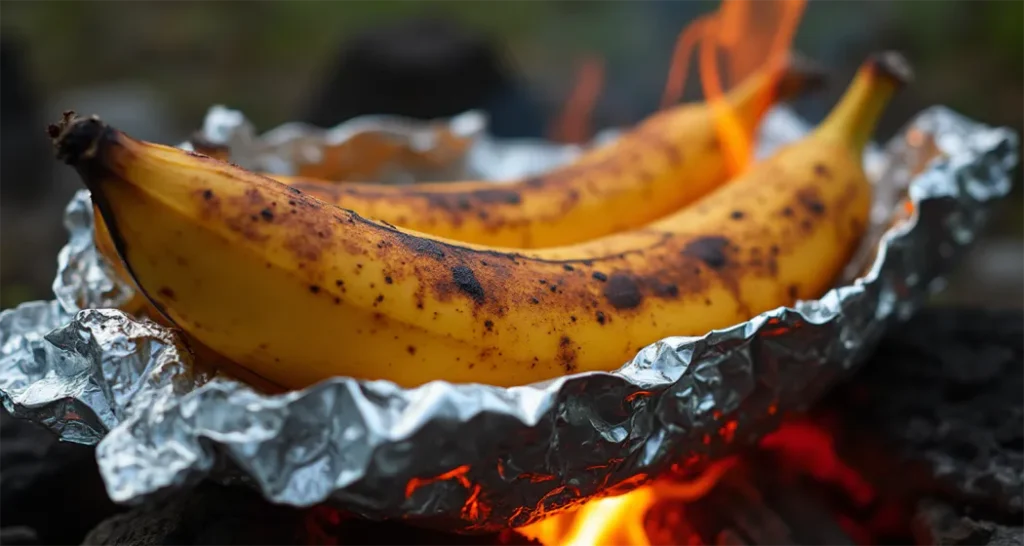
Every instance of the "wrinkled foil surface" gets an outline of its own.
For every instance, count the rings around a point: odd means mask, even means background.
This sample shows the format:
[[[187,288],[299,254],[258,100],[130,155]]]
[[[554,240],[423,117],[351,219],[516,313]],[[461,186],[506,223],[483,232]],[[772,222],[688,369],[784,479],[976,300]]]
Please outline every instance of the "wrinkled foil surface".
[[[1010,191],[1010,172],[1017,164],[1018,136],[1008,129],[982,126],[940,106],[921,112],[888,145],[865,154],[866,167],[876,187],[871,229],[845,280],[822,298],[767,312],[738,325],[700,337],[671,337],[649,345],[615,373],[581,373],[538,384],[509,388],[437,382],[406,390],[388,382],[335,378],[298,391],[269,396],[224,376],[200,372],[176,331],[106,308],[131,295],[131,288],[118,284],[91,244],[92,222],[88,193],[82,190],[69,205],[65,220],[72,238],[59,257],[60,271],[54,283],[55,301],[30,302],[0,313],[0,400],[14,415],[40,422],[66,440],[97,445],[96,457],[110,496],[117,502],[136,503],[192,484],[205,477],[248,483],[274,502],[305,506],[325,501],[370,518],[400,518],[420,525],[469,532],[520,526],[603,493],[625,490],[670,470],[719,458],[769,432],[786,411],[804,409],[866,358],[890,322],[905,319],[936,289],[978,232],[995,201]],[[366,117],[325,132],[291,124],[257,137],[241,113],[214,107],[204,123],[203,139],[230,144],[233,161],[250,168],[294,173],[315,162],[316,150],[358,148],[354,134],[370,134],[393,143],[402,152],[366,179],[419,181],[441,171],[408,158],[421,154],[445,156],[451,177],[499,179],[545,170],[574,158],[581,148],[532,142],[504,142],[486,137],[486,121],[468,114],[441,124]],[[807,133],[808,126],[782,106],[770,113],[759,134],[759,156]],[[428,138],[439,131],[458,141]],[[907,198],[914,207],[896,205]]]
[[[303,123],[287,123],[260,135],[241,112],[217,105],[209,110],[200,131],[180,147],[194,151],[203,144],[229,147],[231,161],[245,169],[281,175],[301,175],[333,180],[366,181],[389,184],[467,180],[497,180],[542,173],[579,155],[585,147],[576,145],[559,145],[539,139],[495,139],[486,134],[487,114],[477,110],[469,111],[449,119],[426,122],[393,116],[360,116],[329,129],[322,129]],[[614,137],[618,133],[612,129],[596,136],[593,143],[598,144]]]

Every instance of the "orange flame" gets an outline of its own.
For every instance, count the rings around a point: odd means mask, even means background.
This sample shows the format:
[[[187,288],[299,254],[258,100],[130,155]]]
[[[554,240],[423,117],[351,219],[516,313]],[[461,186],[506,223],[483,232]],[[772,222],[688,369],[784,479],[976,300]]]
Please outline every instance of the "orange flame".
[[[674,500],[687,501],[699,498],[712,489],[722,475],[735,464],[735,460],[727,459],[711,466],[696,479],[686,482],[660,481],[641,487],[623,495],[596,500],[588,503],[574,512],[553,517],[519,529],[520,533],[529,538],[537,540],[546,546],[558,545],[563,546],[651,546],[644,527],[644,519],[648,509],[660,500]]]
[[[746,130],[728,104],[723,100],[728,87],[735,84],[765,64],[780,64],[788,53],[798,24],[802,17],[807,0],[724,0],[718,11],[698,18],[680,33],[673,56],[661,107],[667,108],[679,100],[684,92],[691,52],[699,45],[699,68],[704,96],[715,115],[716,126],[732,175],[742,172],[753,160],[753,135]],[[767,107],[773,98],[769,93],[759,97],[760,108]],[[727,70],[724,84],[719,65],[723,60]]]
[[[584,58],[576,78],[576,84],[564,106],[563,111],[555,123],[550,136],[551,140],[567,143],[582,143],[591,137],[591,117],[604,82],[604,60],[596,55],[589,55]]]
[[[705,100],[712,109],[718,134],[732,174],[738,174],[753,162],[753,136],[723,98],[728,89],[767,63],[781,63],[788,54],[797,27],[803,15],[806,0],[724,0],[716,12],[699,17],[682,31],[677,40],[662,100],[662,107],[667,108],[679,101],[684,92],[691,52],[698,50],[699,71]],[[687,501],[699,498],[712,489],[719,479],[736,461],[730,460],[711,466],[695,480],[686,483],[658,481],[639,487],[623,495],[592,501],[573,511],[561,513],[520,529],[521,533],[548,546],[647,546],[651,544],[644,528],[644,519],[649,508],[660,500],[673,499]],[[589,137],[589,118],[604,78],[603,61],[593,56],[582,67],[575,88],[556,127],[555,134],[561,141],[580,142]],[[862,483],[835,460],[826,459],[816,470],[820,474],[830,474],[855,490],[860,500],[867,494]],[[735,421],[726,421],[718,432],[724,441],[731,442],[737,425]],[[773,98],[769,91],[758,98],[760,109],[767,108]],[[805,439],[811,436],[802,430]]]

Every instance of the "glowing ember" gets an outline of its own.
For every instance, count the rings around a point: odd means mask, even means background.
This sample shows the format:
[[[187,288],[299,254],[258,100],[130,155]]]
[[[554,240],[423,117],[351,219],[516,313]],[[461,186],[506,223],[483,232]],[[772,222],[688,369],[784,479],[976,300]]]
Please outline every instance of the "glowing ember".
[[[470,470],[469,465],[463,465],[437,476],[429,478],[414,478],[407,483],[405,493],[406,498],[412,497],[417,490],[426,485],[441,481],[454,480],[469,491],[469,495],[462,508],[462,518],[471,521],[476,521],[486,516],[490,511],[490,507],[480,501],[481,489],[480,484],[474,484],[466,477]]]
[[[874,499],[875,493],[872,487],[857,473],[841,461],[835,452],[832,435],[811,423],[792,422],[785,424],[776,431],[763,439],[760,444],[763,449],[781,452],[781,456],[796,463],[796,467],[823,483],[832,483],[842,488],[857,505],[866,505]]]

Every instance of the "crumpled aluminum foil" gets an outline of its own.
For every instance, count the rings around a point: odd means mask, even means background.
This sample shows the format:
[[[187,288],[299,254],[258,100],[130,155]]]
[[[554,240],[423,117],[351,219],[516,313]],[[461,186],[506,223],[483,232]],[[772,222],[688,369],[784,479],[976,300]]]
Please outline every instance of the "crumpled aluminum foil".
[[[739,325],[699,337],[672,337],[653,343],[614,373],[583,373],[516,388],[434,383],[406,390],[387,382],[334,378],[300,391],[270,397],[232,379],[198,371],[176,332],[109,308],[113,283],[89,243],[91,218],[87,192],[80,192],[67,208],[71,242],[61,255],[55,302],[31,302],[0,313],[0,400],[15,415],[45,424],[65,440],[98,445],[96,456],[110,496],[117,502],[135,503],[188,486],[207,476],[250,484],[272,501],[304,507],[324,500],[369,518],[399,518],[419,525],[469,532],[521,526],[604,493],[625,490],[662,473],[719,458],[769,431],[785,412],[805,408],[865,359],[890,322],[906,318],[935,290],[980,229],[993,204],[1010,191],[1010,172],[1017,164],[1018,136],[1008,129],[983,126],[940,106],[922,112],[888,145],[864,158],[877,188],[872,230],[848,278],[821,298],[767,312]],[[768,117],[759,136],[759,155],[805,134],[809,127],[781,106]],[[258,138],[232,143],[232,151],[260,164],[289,168],[292,152]],[[531,167],[511,159],[490,174],[495,178],[515,176]],[[896,202],[908,195],[913,213],[901,219]],[[491,153],[515,155],[496,141],[490,141]]]
[[[539,174],[576,157],[585,147],[576,145],[559,145],[536,139],[495,139],[486,133],[487,118],[484,112],[476,110],[468,111],[449,119],[425,122],[394,116],[360,116],[329,129],[322,129],[303,123],[287,123],[260,135],[242,112],[217,105],[208,111],[201,130],[180,147],[194,151],[197,143],[229,147],[231,161],[245,169],[281,175],[301,175],[333,180],[364,181],[391,184],[408,184],[427,181],[492,180]],[[598,144],[616,136],[617,131],[610,130],[595,136],[594,143]]]

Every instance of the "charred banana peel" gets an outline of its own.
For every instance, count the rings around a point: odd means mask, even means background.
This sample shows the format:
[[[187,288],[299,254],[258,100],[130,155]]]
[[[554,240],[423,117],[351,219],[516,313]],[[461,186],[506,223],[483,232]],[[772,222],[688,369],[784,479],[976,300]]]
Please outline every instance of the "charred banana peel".
[[[363,183],[341,183],[300,177],[267,175],[327,203],[352,210],[363,216],[402,227],[470,243],[526,248],[544,248],[579,242],[638,227],[671,213],[711,192],[729,179],[727,158],[718,141],[712,108],[705,103],[679,105],[655,114],[612,143],[586,152],[576,161],[541,176],[503,183],[472,181],[397,186]],[[799,57],[791,57],[778,67],[768,66],[753,74],[726,97],[747,133],[753,132],[773,102],[788,99],[819,87],[824,80],[821,70]],[[124,281],[132,282],[121,266],[101,213],[94,214],[96,246]],[[230,149],[194,136],[191,142],[196,151],[219,160],[229,160]],[[121,308],[132,313],[157,314],[140,294]]]
[[[150,302],[169,320],[210,349],[258,375],[289,388],[304,387],[333,375],[386,380],[409,387],[433,380],[515,386],[576,372],[617,369],[645,345],[668,336],[705,334],[801,298],[816,297],[829,288],[857,246],[867,222],[871,188],[862,167],[862,151],[891,95],[909,78],[909,69],[899,55],[885,52],[866,61],[833,112],[810,134],[691,205],[642,227],[582,243],[530,252],[471,244],[392,226],[328,204],[302,191],[220,161],[170,147],[137,141],[96,119],[68,116],[51,130],[59,158],[76,168],[92,195],[127,270]]]
[[[307,178],[269,175],[323,201],[356,211],[366,217],[419,231],[471,243],[526,248],[542,248],[584,241],[622,230],[638,227],[676,210],[706,194],[729,180],[727,157],[719,145],[711,107],[701,102],[677,106],[657,113],[611,143],[590,150],[573,162],[541,176],[506,182],[468,181],[394,186],[366,183],[340,183]],[[786,100],[817,88],[824,81],[821,72],[795,56],[777,68],[767,67],[749,77],[726,97],[746,131],[753,132],[773,102]],[[193,138],[193,147],[204,155],[227,160],[228,149]]]

